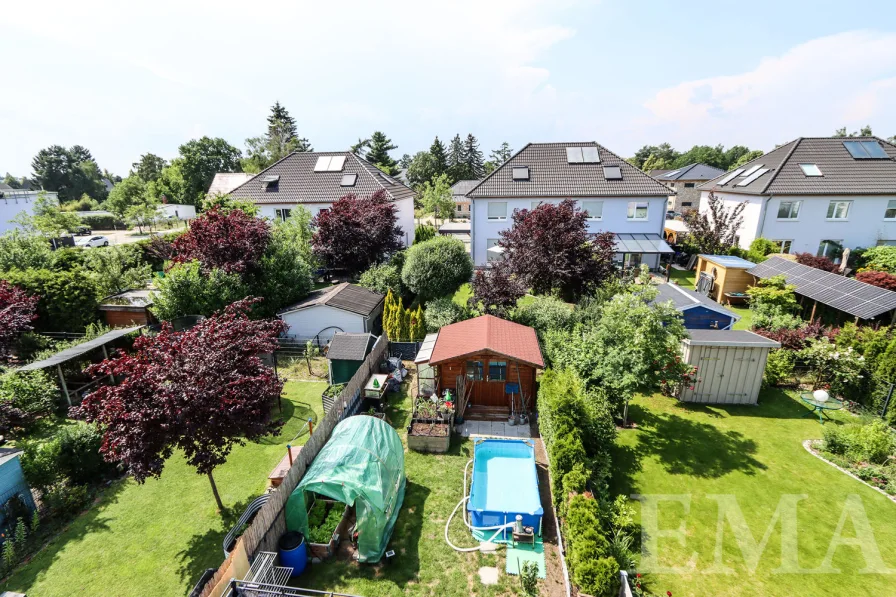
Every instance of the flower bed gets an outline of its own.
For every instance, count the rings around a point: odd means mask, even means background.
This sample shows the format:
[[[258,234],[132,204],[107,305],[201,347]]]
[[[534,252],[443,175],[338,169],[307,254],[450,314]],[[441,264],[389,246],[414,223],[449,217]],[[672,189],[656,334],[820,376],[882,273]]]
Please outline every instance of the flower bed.
[[[407,443],[409,449],[419,452],[443,453],[447,452],[450,446],[451,432],[451,424],[440,420],[428,420],[412,419],[411,423],[408,428]]]
[[[309,552],[312,558],[325,559],[333,555],[340,541],[340,537],[344,535],[348,527],[350,508],[342,503],[331,500],[316,498],[308,514],[308,538]]]

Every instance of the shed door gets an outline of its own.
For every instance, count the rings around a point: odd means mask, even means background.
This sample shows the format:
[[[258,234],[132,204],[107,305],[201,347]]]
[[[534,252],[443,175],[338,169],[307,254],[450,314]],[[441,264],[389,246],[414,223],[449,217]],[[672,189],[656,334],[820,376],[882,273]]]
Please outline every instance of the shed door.
[[[496,407],[509,407],[509,399],[505,393],[505,385],[508,380],[508,363],[507,359],[493,358],[482,356],[467,361],[467,381],[470,386],[470,405]]]
[[[756,404],[765,363],[764,350],[760,348],[712,346],[700,346],[690,352],[688,362],[698,367],[698,380],[694,385],[694,391],[686,388],[682,393],[682,400],[705,403],[732,404]]]

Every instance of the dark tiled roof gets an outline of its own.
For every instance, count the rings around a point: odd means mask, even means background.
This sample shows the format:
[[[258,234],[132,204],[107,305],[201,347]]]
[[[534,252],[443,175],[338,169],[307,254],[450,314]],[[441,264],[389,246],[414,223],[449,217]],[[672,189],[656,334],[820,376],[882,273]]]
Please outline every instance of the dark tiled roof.
[[[862,319],[870,319],[896,309],[896,292],[884,289],[830,272],[821,270],[779,257],[771,257],[746,272],[764,280],[777,275],[783,275],[787,283],[795,286],[796,293]]]
[[[332,202],[348,194],[354,194],[363,197],[369,196],[382,188],[393,201],[415,196],[413,190],[384,174],[372,164],[350,152],[340,152],[295,152],[282,159],[230,192],[232,197],[251,200],[256,203],[321,203]],[[314,167],[320,156],[346,156],[342,171],[315,172]],[[345,174],[357,174],[355,186],[340,186]],[[279,176],[278,183],[263,187],[263,180],[270,176]]]
[[[478,185],[482,180],[458,180],[455,184],[451,186],[451,191],[453,196],[460,196],[464,197],[467,193]]]
[[[313,291],[302,300],[277,312],[281,315],[318,305],[325,305],[368,317],[384,300],[384,295],[378,294],[360,286],[347,283],[342,283],[334,286]]]
[[[725,170],[699,163],[694,163],[675,170],[671,170],[658,174],[650,174],[655,178],[661,181],[700,181],[713,179],[725,174]]]
[[[653,169],[648,172],[649,176],[656,178],[663,174],[674,171],[672,170],[674,169]]]
[[[375,340],[375,337],[370,334],[350,333],[337,332],[333,337],[327,351],[327,359],[332,360],[340,360],[363,361],[367,355],[370,348]]]
[[[744,165],[745,170],[760,164],[769,171],[746,186],[735,186],[743,179],[740,175],[723,186],[718,185],[727,174],[700,185],[699,189],[749,194],[800,195],[866,195],[873,194],[896,195],[896,146],[875,137],[842,138],[827,137],[823,138],[799,138],[776,149]],[[854,159],[844,145],[844,141],[877,141],[890,159]],[[805,176],[799,164],[816,164],[823,176]]]
[[[684,310],[699,305],[704,306],[712,310],[729,316],[736,320],[741,319],[737,314],[727,309],[715,301],[692,290],[673,284],[661,284],[656,287],[658,292],[655,302],[661,302],[672,301],[673,305],[679,310]]]
[[[656,196],[669,197],[669,189],[595,142],[571,142],[567,143],[529,143],[466,195],[472,198],[554,197],[563,198],[569,197]],[[566,147],[597,147],[600,163],[568,163]],[[622,180],[606,180],[603,170],[604,166],[619,166],[622,174]],[[529,166],[529,181],[513,180],[512,172],[514,167]]]

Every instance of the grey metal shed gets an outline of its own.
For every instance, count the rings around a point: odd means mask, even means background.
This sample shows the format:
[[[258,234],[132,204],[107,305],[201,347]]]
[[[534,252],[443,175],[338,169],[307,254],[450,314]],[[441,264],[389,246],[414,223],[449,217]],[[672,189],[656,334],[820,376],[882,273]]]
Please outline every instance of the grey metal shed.
[[[690,387],[683,387],[679,394],[679,400],[686,402],[725,404],[757,404],[769,350],[781,347],[778,342],[745,330],[690,330],[690,338],[683,339],[681,348],[685,362],[697,367],[698,380]]]

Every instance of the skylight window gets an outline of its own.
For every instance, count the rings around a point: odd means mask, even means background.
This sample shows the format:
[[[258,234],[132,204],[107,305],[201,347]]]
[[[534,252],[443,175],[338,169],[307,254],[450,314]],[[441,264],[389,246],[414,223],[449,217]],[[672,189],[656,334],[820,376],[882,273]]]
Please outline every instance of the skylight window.
[[[320,156],[317,161],[314,168],[314,172],[342,172],[344,165],[346,159],[344,155],[338,155],[336,156]]]
[[[399,184],[395,180],[384,173],[381,172],[380,175],[383,179],[387,181],[390,184],[395,185]]]
[[[266,189],[273,186],[277,186],[279,181],[280,177],[279,175],[265,175],[262,180],[262,188]]]
[[[592,147],[582,147],[583,162],[588,163],[599,163],[600,159],[597,147],[590,146]]]
[[[718,186],[723,186],[738,176],[743,172],[743,169],[736,169],[718,182]]]
[[[755,165],[743,172],[742,176],[747,177],[751,175],[761,168],[763,164],[759,164]]]
[[[823,176],[823,174],[819,168],[816,164],[799,164],[800,167],[805,175],[810,177],[814,177]]]
[[[769,171],[769,169],[763,168],[756,171],[752,174],[746,178],[736,184],[735,186],[746,186],[750,184],[762,176]]]
[[[877,141],[844,141],[843,145],[854,159],[886,159],[890,158]]]
[[[603,171],[605,179],[610,180],[622,180],[621,167],[619,166],[604,166]]]
[[[355,186],[357,180],[358,174],[343,174],[341,181],[341,186],[346,187],[351,187]]]
[[[526,181],[530,180],[530,174],[528,166],[521,166],[519,167],[513,167],[512,172],[512,177],[514,181]]]
[[[567,147],[566,150],[568,163],[583,163],[583,153],[581,147]]]

